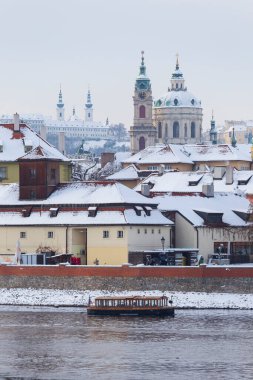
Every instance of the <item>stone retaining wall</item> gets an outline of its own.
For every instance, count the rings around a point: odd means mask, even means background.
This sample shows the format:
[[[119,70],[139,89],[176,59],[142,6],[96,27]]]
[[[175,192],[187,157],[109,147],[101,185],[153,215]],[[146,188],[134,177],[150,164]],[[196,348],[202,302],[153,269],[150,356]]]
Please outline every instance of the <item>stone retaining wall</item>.
[[[203,265],[199,267],[132,267],[127,265],[120,267],[106,267],[98,266],[94,267],[80,266],[12,266],[0,265],[0,288],[25,288],[48,289],[94,290],[117,291],[131,290],[140,291],[150,290],[171,291],[181,291],[239,293],[253,293],[253,267],[207,267]]]

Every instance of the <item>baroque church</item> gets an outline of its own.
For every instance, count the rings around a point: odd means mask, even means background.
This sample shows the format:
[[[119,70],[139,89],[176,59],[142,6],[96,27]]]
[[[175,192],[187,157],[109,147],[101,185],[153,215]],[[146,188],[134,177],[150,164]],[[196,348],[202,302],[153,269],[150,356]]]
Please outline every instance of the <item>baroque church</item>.
[[[144,52],[142,52],[141,64],[140,66],[139,75],[136,79],[133,99],[134,105],[134,116],[133,125],[130,129],[131,146],[131,150],[135,153],[157,143],[173,144],[192,144],[201,143],[202,127],[202,112],[201,101],[195,97],[192,93],[187,90],[183,74],[179,66],[178,56],[175,69],[171,76],[170,85],[166,94],[153,101],[151,85],[150,79],[147,75],[144,60]]]

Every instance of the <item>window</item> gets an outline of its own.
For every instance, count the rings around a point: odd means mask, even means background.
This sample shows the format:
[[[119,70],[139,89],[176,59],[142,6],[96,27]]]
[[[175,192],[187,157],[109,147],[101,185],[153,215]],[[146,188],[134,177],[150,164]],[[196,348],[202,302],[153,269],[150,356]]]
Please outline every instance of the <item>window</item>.
[[[55,168],[51,168],[51,177],[52,181],[54,179],[56,179],[56,169]]]
[[[162,138],[162,125],[160,121],[158,124],[158,138]]]
[[[52,231],[48,231],[48,238],[53,238],[54,237],[54,233]]]
[[[2,179],[6,179],[7,177],[7,167],[0,167],[0,181]]]
[[[154,234],[154,229],[151,230],[152,234]]]
[[[137,233],[140,234],[140,229],[139,230],[138,228]]]
[[[103,238],[109,238],[109,231],[108,230],[104,230],[103,233]]]
[[[29,172],[30,177],[33,177],[33,179],[36,175],[36,169],[35,168],[31,168],[30,167]]]
[[[161,230],[159,228],[158,230],[158,234],[161,234]]]
[[[195,129],[195,124],[193,121],[191,124],[191,138],[195,138],[196,136],[195,137],[196,134],[196,130],[195,132],[196,127]]]
[[[173,124],[173,138],[179,138],[179,124],[176,120]]]
[[[20,232],[20,238],[26,238],[27,234],[26,236],[26,232]]]
[[[143,105],[141,105],[139,109],[139,118],[145,118],[146,117],[145,114],[145,106]]]
[[[30,193],[30,199],[36,199],[36,191],[35,190],[31,190]]]
[[[144,233],[147,234],[147,229],[146,230],[145,228]]]
[[[117,231],[117,238],[123,238],[124,236],[124,235],[123,231]]]
[[[145,149],[145,139],[142,135],[139,140],[139,150],[141,150]]]

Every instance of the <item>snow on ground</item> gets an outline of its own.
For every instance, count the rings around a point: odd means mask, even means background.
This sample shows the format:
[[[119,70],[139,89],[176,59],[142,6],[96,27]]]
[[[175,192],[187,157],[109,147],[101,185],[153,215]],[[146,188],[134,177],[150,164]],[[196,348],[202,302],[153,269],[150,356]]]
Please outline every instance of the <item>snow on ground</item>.
[[[68,290],[34,289],[23,289],[19,288],[15,289],[5,289],[0,289],[0,304],[5,305],[19,305],[42,306],[87,306],[89,298],[90,297],[92,301],[95,297],[107,295],[114,296],[139,295],[159,295],[166,294],[169,298],[172,296],[174,306],[177,308],[216,309],[253,309],[253,294],[212,293],[196,292],[165,292],[155,291],[139,292],[135,291],[119,292],[87,291]]]

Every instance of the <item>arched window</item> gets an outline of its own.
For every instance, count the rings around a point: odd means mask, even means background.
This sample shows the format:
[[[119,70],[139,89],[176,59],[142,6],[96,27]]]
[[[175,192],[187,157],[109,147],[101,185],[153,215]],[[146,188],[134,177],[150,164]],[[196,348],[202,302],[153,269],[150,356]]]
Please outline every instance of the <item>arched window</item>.
[[[184,131],[184,137],[187,137],[187,125],[185,122]]]
[[[165,129],[165,138],[168,138],[168,126],[166,122]]]
[[[142,135],[139,139],[139,150],[141,150],[145,149],[145,139]]]
[[[179,138],[179,124],[176,120],[173,124],[173,138]]]
[[[195,138],[196,136],[196,132],[195,123],[193,122],[191,122],[191,138]]]
[[[141,105],[139,109],[139,118],[145,118],[146,117],[145,114],[145,106],[143,105]]]
[[[162,125],[160,121],[158,124],[158,138],[162,138]]]
[[[176,83],[176,89],[178,89],[178,83]]]

